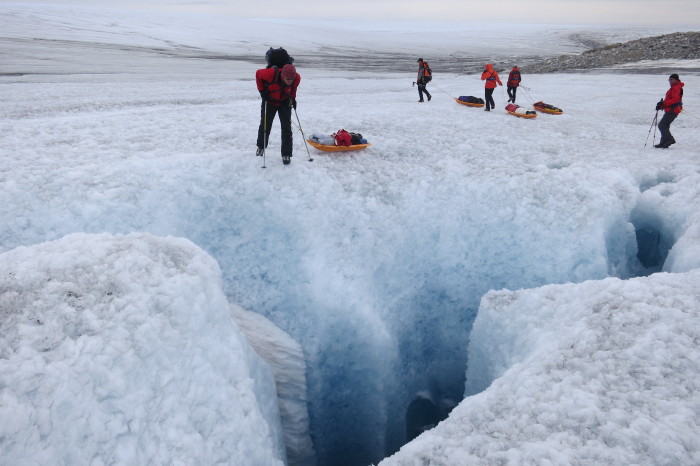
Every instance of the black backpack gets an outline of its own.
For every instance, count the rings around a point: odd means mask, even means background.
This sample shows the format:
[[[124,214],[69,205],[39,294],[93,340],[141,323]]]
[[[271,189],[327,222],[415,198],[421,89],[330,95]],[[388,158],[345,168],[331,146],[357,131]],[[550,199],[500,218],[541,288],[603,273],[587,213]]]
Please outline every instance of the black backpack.
[[[362,144],[362,142],[363,136],[359,133],[350,132],[351,140],[351,145]]]
[[[281,47],[275,49],[271,47],[266,53],[265,57],[268,68],[275,66],[280,68],[287,64],[291,64],[294,62],[294,58],[290,56],[286,50]]]

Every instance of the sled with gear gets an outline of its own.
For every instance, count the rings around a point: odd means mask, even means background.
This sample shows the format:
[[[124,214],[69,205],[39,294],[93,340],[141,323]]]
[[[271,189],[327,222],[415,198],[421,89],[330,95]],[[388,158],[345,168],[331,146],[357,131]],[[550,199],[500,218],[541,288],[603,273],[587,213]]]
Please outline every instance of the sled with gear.
[[[315,133],[306,141],[313,147],[324,152],[339,152],[363,150],[372,145],[359,133],[347,132],[344,128],[329,136]]]
[[[536,111],[527,109],[519,106],[515,104],[507,104],[505,110],[510,114],[519,117],[529,119],[535,118],[537,115]]]
[[[468,106],[473,107],[483,107],[485,104],[484,100],[480,98],[472,96],[461,96],[458,98],[453,99],[458,103]]]
[[[543,113],[559,115],[563,113],[563,110],[552,105],[546,104],[541,101],[533,103],[534,109],[538,111]]]

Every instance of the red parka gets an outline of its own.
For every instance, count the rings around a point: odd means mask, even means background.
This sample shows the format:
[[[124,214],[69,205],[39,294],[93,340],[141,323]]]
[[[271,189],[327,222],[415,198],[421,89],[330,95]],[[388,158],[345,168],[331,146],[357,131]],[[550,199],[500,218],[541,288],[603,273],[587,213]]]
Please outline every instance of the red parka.
[[[496,88],[498,84],[502,86],[502,82],[501,82],[498,74],[493,68],[492,64],[487,64],[483,73],[480,79],[485,81],[485,88],[490,89]]]
[[[507,83],[507,86],[512,88],[517,87],[518,87],[521,80],[521,75],[519,70],[517,66],[514,66],[509,75]]]
[[[292,82],[289,86],[283,81],[280,70],[274,67],[256,70],[256,82],[258,91],[262,91],[266,90],[269,95],[268,103],[279,107],[284,102],[291,98],[296,99],[296,93],[301,79],[298,72]]]
[[[676,81],[668,90],[663,101],[663,108],[666,113],[673,112],[677,114],[681,113],[682,109],[682,90],[684,83],[680,81]]]

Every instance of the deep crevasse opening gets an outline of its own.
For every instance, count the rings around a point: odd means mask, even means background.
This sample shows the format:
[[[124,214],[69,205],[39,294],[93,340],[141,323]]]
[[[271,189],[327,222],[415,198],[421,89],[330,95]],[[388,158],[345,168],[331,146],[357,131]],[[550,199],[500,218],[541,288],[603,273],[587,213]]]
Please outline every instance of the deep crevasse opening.
[[[311,224],[324,217],[325,229],[311,228],[283,203],[265,206],[264,220],[254,206],[234,201],[220,215],[217,237],[199,238],[222,264],[225,283],[233,300],[268,317],[302,344],[306,358],[311,434],[319,464],[349,466],[372,464],[398,450],[406,442],[447,416],[464,394],[469,334],[482,295],[491,289],[535,287],[550,283],[574,282],[610,276],[611,262],[616,262],[619,276],[634,276],[635,228],[625,219],[622,205],[614,212],[619,218],[600,217],[592,206],[573,218],[561,219],[550,216],[559,193],[533,198],[522,195],[526,189],[556,191],[554,184],[547,186],[533,180],[538,186],[507,187],[485,204],[475,205],[470,201],[492,188],[486,184],[470,186],[478,191],[448,197],[444,209],[435,209],[432,197],[411,200],[413,207],[404,211],[379,203],[364,211],[364,217],[351,212],[357,200],[338,202],[314,212]],[[253,235],[260,249],[248,249],[247,235]],[[601,224],[616,226],[601,236]],[[391,228],[393,224],[405,225],[402,229]]]

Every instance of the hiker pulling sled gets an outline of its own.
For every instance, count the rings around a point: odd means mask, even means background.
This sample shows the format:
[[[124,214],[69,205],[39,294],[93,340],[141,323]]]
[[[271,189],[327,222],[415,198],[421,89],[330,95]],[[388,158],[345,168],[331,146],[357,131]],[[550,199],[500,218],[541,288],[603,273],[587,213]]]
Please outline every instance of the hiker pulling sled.
[[[255,78],[256,84],[262,100],[256,148],[256,156],[263,156],[263,168],[265,168],[265,152],[267,147],[274,117],[279,114],[279,119],[281,131],[281,153],[283,164],[288,165],[293,154],[293,138],[291,124],[292,111],[296,111],[297,104],[296,95],[301,78],[292,64],[293,60],[284,49],[271,49],[266,54],[267,67],[256,71]]]
[[[680,81],[679,75],[675,73],[669,76],[668,80],[670,86],[664,98],[657,103],[656,108],[657,114],[661,109],[665,113],[658,125],[661,135],[660,143],[653,146],[656,148],[666,149],[677,142],[670,131],[671,124],[682,111],[683,105],[682,99],[684,83]]]

